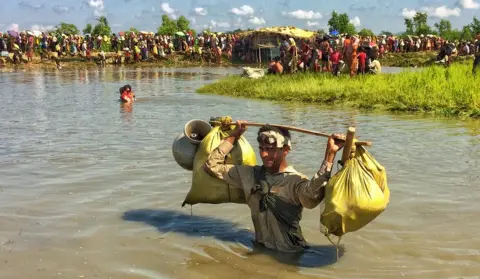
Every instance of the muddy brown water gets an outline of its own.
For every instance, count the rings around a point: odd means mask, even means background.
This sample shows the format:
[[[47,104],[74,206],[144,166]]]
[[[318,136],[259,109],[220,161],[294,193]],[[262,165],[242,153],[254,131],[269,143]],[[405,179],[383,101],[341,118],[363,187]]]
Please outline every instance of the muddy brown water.
[[[195,94],[195,88],[238,70],[196,68],[190,69],[82,69],[67,71],[15,71],[1,73],[0,141],[0,278],[337,278],[480,278],[480,148],[480,124],[479,120],[445,119],[428,116],[342,110],[313,105],[280,103]],[[194,205],[192,217],[189,207],[182,208],[181,204],[190,187],[191,173],[180,168],[173,159],[171,151],[172,142],[187,121],[225,115],[258,122],[281,123],[327,132],[344,132],[349,125],[356,125],[361,139],[374,141],[370,151],[387,168],[391,202],[386,211],[364,229],[344,236],[341,257],[337,261],[335,249],[320,232],[319,218],[321,207],[305,211],[301,225],[312,248],[309,252],[295,256],[264,251],[253,246],[252,224],[247,206],[234,204]],[[319,166],[325,147],[325,138],[293,133],[294,148],[288,159],[299,170],[311,177]],[[131,106],[118,103],[118,87],[130,82],[139,100]],[[255,128],[250,128],[245,135],[255,149]]]

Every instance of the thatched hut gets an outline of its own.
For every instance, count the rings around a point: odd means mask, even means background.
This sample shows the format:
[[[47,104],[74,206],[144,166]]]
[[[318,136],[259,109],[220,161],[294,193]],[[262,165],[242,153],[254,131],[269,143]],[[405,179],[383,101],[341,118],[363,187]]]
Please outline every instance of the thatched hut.
[[[255,53],[256,60],[259,62],[269,61],[276,56],[280,56],[280,46],[283,38],[292,38],[297,41],[302,40],[306,40],[311,41],[315,39],[316,33],[294,27],[290,27],[276,27],[262,28],[257,30],[240,33],[240,37],[245,37],[249,38],[251,51]]]

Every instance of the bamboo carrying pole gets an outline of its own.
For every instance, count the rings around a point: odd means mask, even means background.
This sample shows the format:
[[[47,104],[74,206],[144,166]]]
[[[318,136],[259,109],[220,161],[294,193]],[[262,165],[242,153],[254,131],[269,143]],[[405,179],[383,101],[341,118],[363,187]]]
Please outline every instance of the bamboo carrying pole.
[[[354,127],[349,127],[348,131],[347,132],[345,143],[342,155],[342,159],[341,161],[344,165],[347,160],[348,160],[350,156],[350,152],[352,148],[354,139],[355,137],[355,131],[356,131]]]
[[[299,132],[307,134],[325,137],[329,138],[331,134],[309,130],[293,126],[283,125],[272,124],[268,124],[269,125],[273,127],[282,128],[288,130]],[[367,141],[355,141],[355,145],[366,146],[371,146],[373,142]],[[261,127],[265,125],[268,125],[265,123],[247,122],[246,125],[249,126]],[[351,127],[348,130],[353,129],[353,136],[355,133],[355,128]],[[236,125],[236,123],[231,122],[233,123],[227,124],[230,125]],[[352,144],[351,142],[349,151],[350,151]],[[345,140],[348,140],[348,132],[347,135],[347,139]],[[353,137],[352,140],[353,142]]]

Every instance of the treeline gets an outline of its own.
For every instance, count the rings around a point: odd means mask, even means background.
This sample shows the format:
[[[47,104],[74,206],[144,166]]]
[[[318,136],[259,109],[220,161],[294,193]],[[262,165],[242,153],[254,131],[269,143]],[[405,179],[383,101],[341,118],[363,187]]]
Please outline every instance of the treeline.
[[[170,18],[166,15],[162,15],[162,25],[157,29],[157,33],[161,35],[173,35],[178,32],[192,32],[195,36],[195,31],[190,26],[190,22],[185,16],[181,16],[176,20]],[[83,35],[89,34],[93,36],[110,36],[112,33],[111,28],[108,21],[106,17],[102,16],[97,18],[97,23],[94,25],[88,23],[82,31]],[[51,30],[47,30],[48,33],[53,33],[73,35],[80,35],[80,30],[73,24],[62,22]],[[139,33],[138,29],[134,27],[130,27],[132,28],[123,31],[127,34],[131,32]]]
[[[451,41],[466,41],[473,40],[476,34],[480,33],[480,20],[476,17],[474,17],[471,23],[462,27],[462,29],[453,29],[450,21],[445,19],[440,20],[440,22],[435,23],[433,27],[428,25],[428,17],[427,13],[423,13],[417,12],[413,18],[406,18],[404,24],[405,22],[406,31],[394,34],[388,31],[382,31],[378,34],[375,34],[372,30],[364,28],[357,32],[354,25],[351,22],[347,13],[340,14],[336,12],[333,12],[328,22],[329,28],[329,32],[337,31],[341,34],[357,34],[361,36],[389,35],[406,36],[404,35],[420,36],[435,35]],[[319,30],[320,33],[325,31]]]
[[[417,35],[417,36],[430,34],[437,35],[448,40],[453,41],[461,40],[466,41],[473,40],[476,34],[480,33],[480,20],[476,17],[474,17],[471,23],[462,27],[462,29],[453,29],[450,21],[443,19],[439,22],[435,23],[433,27],[428,25],[428,17],[426,13],[421,13],[417,12],[415,16],[412,19],[406,18],[405,21],[406,30],[404,34],[407,35]]]
[[[405,22],[406,31],[394,34],[388,31],[383,31],[376,35],[371,29],[363,28],[358,32],[347,13],[340,13],[333,11],[328,21],[329,33],[334,32],[341,34],[357,34],[361,36],[390,35],[404,36],[405,35],[414,35],[418,36],[423,35],[436,35],[451,41],[466,41],[473,40],[476,34],[480,32],[480,20],[475,16],[471,23],[462,27],[461,29],[453,29],[450,21],[445,19],[441,20],[433,26],[428,25],[428,14],[417,12],[413,18],[405,18]],[[178,32],[190,32],[195,36],[195,31],[190,27],[190,22],[185,16],[181,16],[176,20],[169,17],[166,15],[162,15],[162,24],[157,28],[157,33],[161,35],[173,35]],[[106,16],[98,17],[95,25],[89,24],[82,30],[83,34],[110,36],[112,32]],[[51,32],[69,34],[80,34],[79,29],[73,24],[62,22],[53,29],[48,31]],[[128,34],[130,32],[140,32],[133,27],[128,30],[123,30]],[[326,33],[324,29],[316,31],[321,34]],[[231,32],[240,32],[244,30],[238,29]]]

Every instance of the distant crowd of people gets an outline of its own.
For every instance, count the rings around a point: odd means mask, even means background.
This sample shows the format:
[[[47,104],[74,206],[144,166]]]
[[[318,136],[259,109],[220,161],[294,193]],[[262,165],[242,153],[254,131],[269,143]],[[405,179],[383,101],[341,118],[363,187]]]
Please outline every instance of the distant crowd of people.
[[[44,32],[38,35],[26,32],[21,32],[14,35],[0,33],[0,51],[4,57],[13,52],[14,61],[18,61],[24,54],[30,62],[36,50],[40,55],[41,59],[48,58],[49,53],[56,53],[57,57],[68,56],[79,56],[90,60],[94,52],[115,53],[112,57],[114,61],[122,56],[127,63],[133,61],[138,62],[164,58],[177,52],[184,52],[195,58],[221,63],[222,53],[229,60],[232,56],[233,43],[239,38],[234,34],[211,34],[203,33],[195,36],[190,32],[172,35],[161,35],[150,32],[122,32],[110,36],[72,35],[49,33]]]
[[[56,57],[69,56],[78,56],[86,59],[99,58],[104,64],[108,57],[116,64],[165,59],[177,53],[184,53],[191,59],[211,62],[221,64],[223,59],[236,59],[245,63],[259,62],[257,53],[254,47],[254,35],[250,33],[202,33],[195,35],[191,32],[178,32],[174,35],[162,35],[151,32],[120,32],[109,36],[71,35],[57,33],[37,32],[24,31],[11,33],[0,34],[0,56],[7,56],[13,52],[13,63],[20,63],[25,55],[27,62],[31,62],[36,52],[40,55],[40,59],[50,59],[52,53],[56,53]],[[393,53],[427,51],[438,51],[440,60],[453,55],[474,55],[477,40],[470,42],[463,41],[457,42],[450,42],[436,36],[383,36],[363,37],[346,35],[330,36],[326,35],[315,39],[302,39],[282,36],[278,43],[281,54],[277,57],[273,57],[271,70],[280,71],[280,64],[283,71],[291,73],[295,72],[299,69],[305,71],[309,69],[317,72],[330,71],[336,75],[345,65],[350,71],[351,76],[358,73],[381,73],[381,67],[379,60],[387,53]]]
[[[335,37],[325,36],[317,39],[311,43],[302,39],[299,46],[294,38],[283,38],[280,49],[280,56],[274,58],[268,69],[268,73],[278,74],[287,73],[292,74],[298,71],[326,72],[330,72],[334,75],[338,75],[346,67],[351,76],[370,73],[377,74],[381,73],[381,65],[378,59],[379,55],[379,51],[378,47],[370,42],[364,43],[357,37],[348,35],[344,37]]]

